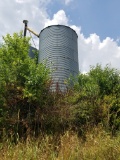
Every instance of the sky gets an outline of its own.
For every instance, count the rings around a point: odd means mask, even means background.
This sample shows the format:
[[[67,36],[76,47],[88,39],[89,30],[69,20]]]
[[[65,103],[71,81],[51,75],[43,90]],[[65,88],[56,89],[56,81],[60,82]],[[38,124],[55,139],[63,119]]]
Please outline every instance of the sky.
[[[120,4],[120,0],[0,0],[0,42],[2,42],[2,36],[4,36],[8,33],[12,35],[14,32],[18,32],[24,29],[23,19],[27,19],[29,21],[28,26],[33,30],[38,33],[44,28],[50,25],[58,24],[70,26],[71,28],[75,30],[78,35],[78,51],[79,71],[83,73],[89,71],[91,66],[96,66],[96,64],[101,64],[104,68],[108,63],[113,68],[120,69],[120,17],[120,8],[119,10]],[[36,47],[39,43],[39,39],[32,34]],[[27,36],[30,36],[29,32],[27,32]]]

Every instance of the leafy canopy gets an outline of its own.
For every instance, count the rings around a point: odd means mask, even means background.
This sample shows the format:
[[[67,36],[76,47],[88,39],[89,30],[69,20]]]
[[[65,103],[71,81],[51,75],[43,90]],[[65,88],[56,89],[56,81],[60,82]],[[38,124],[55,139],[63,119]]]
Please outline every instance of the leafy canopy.
[[[0,107],[4,106],[9,106],[9,107],[17,105],[18,101],[23,100],[27,97],[28,101],[32,100],[41,101],[43,98],[44,93],[46,93],[50,82],[49,73],[49,69],[47,69],[45,65],[41,64],[36,64],[36,59],[31,59],[28,54],[30,46],[30,38],[28,37],[23,37],[22,32],[18,33],[15,33],[11,36],[12,35],[8,34],[4,37],[3,38],[3,43],[0,48],[0,103],[2,104]]]

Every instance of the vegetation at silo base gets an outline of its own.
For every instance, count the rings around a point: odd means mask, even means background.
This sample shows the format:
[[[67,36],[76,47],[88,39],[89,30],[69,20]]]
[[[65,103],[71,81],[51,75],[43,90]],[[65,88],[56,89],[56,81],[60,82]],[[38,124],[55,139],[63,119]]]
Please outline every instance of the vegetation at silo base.
[[[6,143],[1,144],[0,157],[1,160],[53,160],[92,160],[96,159],[101,160],[119,160],[120,158],[120,136],[118,136],[113,138],[107,133],[102,129],[102,130],[99,128],[95,128],[90,131],[86,133],[86,141],[83,141],[83,139],[73,132],[65,132],[63,136],[62,134],[59,138],[60,145],[57,139],[54,139],[58,137],[56,137],[48,135],[42,135],[38,137],[40,138],[28,140],[25,144],[19,141],[18,144],[14,145],[7,141]]]
[[[112,68],[108,64],[103,68],[99,64],[90,68],[89,72],[85,74],[80,73],[78,76],[78,81],[74,82],[74,86],[65,93],[58,92],[54,93],[51,92],[50,87],[52,82],[49,76],[50,71],[48,70],[44,64],[36,64],[37,58],[31,59],[28,55],[29,45],[30,38],[22,36],[22,32],[19,33],[14,33],[11,37],[9,34],[3,37],[3,43],[0,48],[0,160],[20,160],[24,159],[29,160],[35,160],[39,159],[44,160],[91,160],[95,159],[116,160],[120,160],[120,74],[119,70]]]

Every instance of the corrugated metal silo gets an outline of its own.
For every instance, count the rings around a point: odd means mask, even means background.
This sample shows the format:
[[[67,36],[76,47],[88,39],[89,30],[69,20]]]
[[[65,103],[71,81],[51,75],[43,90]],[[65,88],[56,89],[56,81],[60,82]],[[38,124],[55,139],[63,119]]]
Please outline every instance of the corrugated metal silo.
[[[70,77],[70,75],[76,76],[77,75],[79,70],[78,67],[78,50],[77,39],[78,37],[75,31],[69,27],[68,26],[60,25],[54,25],[47,27],[41,31],[40,35],[39,46],[39,62],[42,63],[45,61],[46,61],[47,65],[52,71],[51,75],[53,80],[52,89],[55,92],[58,86],[61,91],[65,91],[67,87],[67,86],[64,81]]]

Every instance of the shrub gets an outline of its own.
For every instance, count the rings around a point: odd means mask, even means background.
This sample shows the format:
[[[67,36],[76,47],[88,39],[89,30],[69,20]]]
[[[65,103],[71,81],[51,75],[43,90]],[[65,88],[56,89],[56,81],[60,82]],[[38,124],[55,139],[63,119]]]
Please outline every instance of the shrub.
[[[17,135],[20,130],[21,134],[26,128],[26,131],[33,122],[32,122],[35,118],[35,114],[37,109],[48,103],[49,99],[49,90],[50,82],[49,73],[49,69],[47,69],[45,65],[41,64],[36,64],[36,59],[31,59],[28,55],[30,44],[29,42],[30,38],[27,38],[22,36],[22,32],[18,33],[14,33],[12,37],[8,34],[4,37],[3,38],[4,41],[0,49],[0,117],[1,115],[0,122],[0,133],[4,127],[8,132],[9,135]]]

